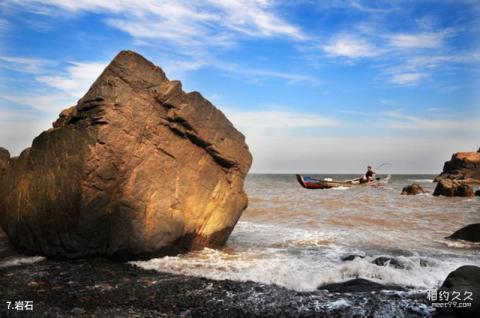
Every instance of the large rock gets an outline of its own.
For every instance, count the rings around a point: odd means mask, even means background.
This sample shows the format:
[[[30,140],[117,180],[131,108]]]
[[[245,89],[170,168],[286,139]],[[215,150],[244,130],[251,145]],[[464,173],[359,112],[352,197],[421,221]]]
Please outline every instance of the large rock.
[[[0,223],[5,230],[12,244],[24,250],[49,256],[78,257],[95,254],[124,258],[140,258],[174,253],[207,246],[218,246],[225,242],[247,204],[247,197],[242,187],[252,159],[242,134],[238,132],[223,114],[197,92],[184,93],[180,81],[169,81],[161,69],[134,52],[122,51],[112,61],[77,105],[64,110],[52,128],[44,132],[34,139],[32,146],[10,162],[0,185],[0,218]]]
[[[476,152],[460,152],[453,154],[453,155],[450,161],[445,162],[444,166],[443,171],[440,175],[435,178],[437,182],[443,179],[448,179],[461,180],[468,183],[480,183],[480,149]]]
[[[10,158],[10,154],[8,150],[4,148],[0,147],[0,174],[2,170],[4,170],[7,164],[7,162]]]
[[[446,196],[453,197],[451,196],[469,197],[473,197],[474,193],[473,188],[469,185],[465,183],[450,179],[441,179],[438,183],[434,191],[433,196]]]
[[[458,230],[448,237],[450,239],[459,239],[467,241],[476,242],[480,242],[480,223],[475,223],[477,224],[470,224]]]
[[[401,194],[404,195],[415,195],[425,193],[424,189],[418,184],[414,183],[414,184],[406,186],[403,188]]]
[[[462,266],[449,274],[443,283],[437,294],[446,293],[449,295],[449,299],[443,302],[448,303],[450,301],[455,301],[458,303],[465,303],[470,304],[470,306],[456,307],[451,306],[438,307],[435,317],[480,317],[480,267],[469,265],[465,266]],[[472,301],[464,299],[470,294]],[[459,300],[452,300],[453,296],[458,296]]]

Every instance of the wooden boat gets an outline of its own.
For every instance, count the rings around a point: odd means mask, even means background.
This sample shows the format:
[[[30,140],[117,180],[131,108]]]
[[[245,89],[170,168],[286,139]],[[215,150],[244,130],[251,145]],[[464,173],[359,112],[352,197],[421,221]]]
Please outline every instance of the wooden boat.
[[[384,185],[390,180],[390,175],[384,178],[377,178],[375,180],[368,182],[361,182],[361,178],[359,178],[348,180],[343,180],[341,181],[328,179],[326,180],[321,180],[310,177],[296,174],[296,177],[301,186],[307,189],[327,189],[339,187],[350,187],[360,185],[371,185],[375,186]]]

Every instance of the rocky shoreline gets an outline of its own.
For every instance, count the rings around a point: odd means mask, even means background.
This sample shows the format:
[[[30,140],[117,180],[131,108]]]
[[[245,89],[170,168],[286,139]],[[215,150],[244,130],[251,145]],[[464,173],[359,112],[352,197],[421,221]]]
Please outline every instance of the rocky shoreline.
[[[5,301],[29,300],[33,301],[33,310],[29,316],[44,317],[112,316],[117,317],[220,317],[224,316],[237,317],[358,317],[377,315],[404,317],[421,317],[430,316],[431,310],[426,303],[426,295],[422,293],[388,292],[348,293],[329,293],[323,289],[313,292],[297,292],[274,285],[268,285],[252,282],[218,281],[141,269],[132,265],[110,261],[103,258],[92,258],[88,259],[61,261],[49,260],[0,269],[0,285],[10,287],[0,289],[0,298],[3,303],[0,309],[0,316],[24,316],[26,311],[6,310]]]

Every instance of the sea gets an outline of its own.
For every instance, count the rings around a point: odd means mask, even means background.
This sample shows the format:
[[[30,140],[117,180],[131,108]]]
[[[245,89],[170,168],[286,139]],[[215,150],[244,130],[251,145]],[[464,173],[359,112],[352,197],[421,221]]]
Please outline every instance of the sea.
[[[249,174],[246,180],[245,189],[249,197],[249,205],[239,220],[224,247],[220,249],[205,249],[175,256],[130,262],[132,266],[164,272],[208,278],[218,280],[251,281],[268,284],[273,284],[297,291],[314,291],[321,285],[359,278],[363,278],[384,284],[402,286],[413,290],[424,291],[439,287],[449,273],[462,265],[480,265],[480,244],[446,239],[453,232],[468,224],[480,222],[480,198],[440,197],[431,196],[434,189],[433,175],[392,175],[389,183],[378,187],[367,185],[320,190],[303,189],[296,180],[295,175],[285,174]],[[42,257],[19,256],[0,259],[0,268],[43,261]],[[412,196],[400,195],[402,187],[418,182],[428,193]],[[309,175],[316,178],[351,179],[356,175]],[[373,261],[379,257],[393,258],[396,263],[389,262],[379,265]],[[359,255],[351,261],[341,260],[348,255]]]
[[[283,174],[250,174],[246,180],[245,188],[249,198],[249,204],[234,229],[225,247],[221,249],[205,249],[178,256],[132,262],[135,266],[166,272],[204,277],[217,280],[253,281],[263,283],[274,284],[298,291],[312,291],[324,284],[344,281],[356,278],[363,278],[384,284],[392,284],[423,291],[439,287],[450,272],[463,265],[480,265],[480,245],[463,241],[453,241],[445,238],[467,224],[480,223],[480,198],[436,197],[432,195],[434,188],[433,175],[392,175],[388,184],[379,187],[369,186],[345,187],[322,190],[303,189],[296,180],[295,175]],[[419,183],[427,193],[419,195],[400,195],[402,188],[413,183]],[[310,175],[318,179],[328,178],[343,180],[359,177],[355,175]],[[394,264],[376,265],[373,261],[382,256],[396,259]],[[344,257],[352,254],[362,256],[350,261],[342,261]]]

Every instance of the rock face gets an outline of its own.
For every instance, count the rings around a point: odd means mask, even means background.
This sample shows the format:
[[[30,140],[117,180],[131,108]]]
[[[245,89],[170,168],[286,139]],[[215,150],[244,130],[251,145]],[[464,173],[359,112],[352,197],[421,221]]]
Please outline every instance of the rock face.
[[[7,162],[10,158],[10,154],[8,150],[4,148],[0,147],[0,172],[6,168]]]
[[[480,223],[475,223],[477,224],[470,224],[458,230],[448,237],[450,239],[459,239],[467,241],[476,242],[480,242]]]
[[[480,183],[480,149],[476,152],[460,152],[453,154],[453,155],[450,161],[445,162],[444,166],[443,171],[440,175],[435,178],[437,182],[443,179],[448,179],[461,180],[468,183]]]
[[[434,191],[433,196],[446,196],[453,197],[451,196],[470,197],[474,196],[473,188],[469,185],[455,180],[447,179],[442,179],[437,185]]]
[[[403,188],[401,194],[404,195],[413,195],[425,193],[425,192],[422,187],[418,184],[415,184],[414,182],[414,184],[406,186]]]
[[[244,179],[251,164],[252,158],[242,134],[236,130],[223,114],[197,92],[184,93],[180,81],[169,81],[161,69],[134,52],[122,51],[112,61],[77,105],[64,110],[52,127],[35,138],[31,148],[24,150],[19,157],[11,160],[0,182],[0,206],[0,222],[12,244],[24,250],[49,256],[78,257],[89,255],[104,255],[122,258],[141,258],[175,253],[206,246],[217,246],[225,242],[247,204],[247,197],[243,189]]]
[[[452,297],[454,291],[460,298],[460,303],[466,302],[471,304],[471,307],[457,307],[455,308],[446,306],[446,308],[439,308],[435,316],[436,317],[480,317],[480,267],[468,265],[466,266],[462,266],[449,274],[443,283],[438,293],[442,291],[449,293],[450,297]],[[470,296],[473,301],[468,300],[464,301],[467,293],[471,293]]]

